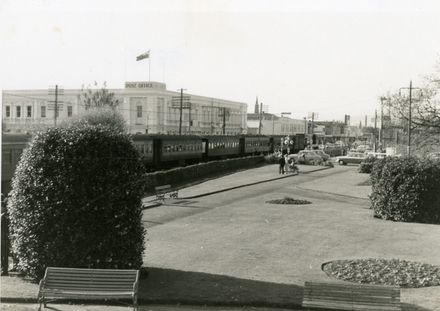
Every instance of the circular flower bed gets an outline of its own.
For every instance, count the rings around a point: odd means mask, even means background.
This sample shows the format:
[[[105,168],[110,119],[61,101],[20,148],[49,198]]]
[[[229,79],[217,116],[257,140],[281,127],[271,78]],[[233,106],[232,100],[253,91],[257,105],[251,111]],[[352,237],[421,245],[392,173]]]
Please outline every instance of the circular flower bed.
[[[356,260],[339,260],[323,264],[322,269],[327,275],[343,280],[353,282],[368,284],[389,285],[409,288],[416,287],[423,287],[440,285],[440,266],[433,265],[396,259],[360,259]]]
[[[292,204],[296,205],[311,204],[311,202],[306,200],[302,200],[294,199],[289,197],[285,197],[282,199],[278,199],[267,201],[266,202],[266,203],[277,204]]]

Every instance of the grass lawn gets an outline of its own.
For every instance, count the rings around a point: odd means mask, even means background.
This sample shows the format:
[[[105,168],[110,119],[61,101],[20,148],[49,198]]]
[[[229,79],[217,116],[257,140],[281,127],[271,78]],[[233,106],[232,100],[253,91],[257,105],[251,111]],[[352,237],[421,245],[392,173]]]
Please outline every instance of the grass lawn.
[[[264,185],[252,188],[255,194],[248,199],[180,219],[149,229],[149,239],[144,262],[150,267],[180,275],[178,280],[172,278],[167,281],[168,292],[183,298],[194,296],[200,287],[199,295],[209,300],[206,295],[216,296],[215,285],[208,292],[204,291],[207,284],[216,284],[221,296],[225,293],[222,281],[232,282],[229,301],[244,299],[269,302],[280,301],[293,305],[301,303],[302,287],[305,280],[337,280],[326,275],[321,268],[322,264],[333,260],[376,258],[390,259],[395,258],[440,266],[440,249],[438,245],[440,234],[440,226],[411,223],[398,223],[372,218],[372,212],[367,205],[358,205],[298,196],[294,192],[295,185],[288,181],[277,181],[280,185],[276,191],[267,191]],[[440,310],[440,286],[414,289],[402,289],[402,301],[408,304],[408,310]],[[307,207],[290,205],[289,209],[282,205],[264,203],[270,200],[283,198],[287,196],[312,201]],[[182,282],[182,272],[197,277],[186,279],[190,291],[176,292],[175,283]],[[148,294],[161,296],[152,283]],[[348,179],[343,172],[338,175],[341,183]],[[222,200],[219,196],[203,198],[209,200]],[[239,191],[252,191],[247,188]],[[250,287],[257,290],[249,292]],[[203,206],[203,200],[198,203]]]

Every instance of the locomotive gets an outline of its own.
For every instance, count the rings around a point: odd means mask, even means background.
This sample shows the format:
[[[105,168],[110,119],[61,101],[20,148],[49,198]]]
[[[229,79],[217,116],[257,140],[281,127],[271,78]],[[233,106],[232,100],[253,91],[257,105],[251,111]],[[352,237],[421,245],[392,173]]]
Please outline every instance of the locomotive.
[[[191,135],[162,135],[132,134],[133,143],[139,152],[144,163],[149,171],[177,166],[182,166],[207,161],[252,155],[265,154],[271,153],[277,151],[294,153],[305,148],[305,141],[304,134],[297,134],[286,140],[286,136],[278,135],[269,136],[259,135],[245,135],[235,136],[209,135],[205,136]],[[10,190],[10,182],[22,152],[30,140],[32,136],[23,134],[2,134],[2,194],[7,194]]]

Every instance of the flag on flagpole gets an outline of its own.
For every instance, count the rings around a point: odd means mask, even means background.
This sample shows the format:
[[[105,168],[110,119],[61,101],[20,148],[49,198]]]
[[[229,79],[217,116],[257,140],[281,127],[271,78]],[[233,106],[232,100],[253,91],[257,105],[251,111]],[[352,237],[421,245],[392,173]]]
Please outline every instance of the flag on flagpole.
[[[147,52],[140,55],[136,57],[136,61],[139,61],[143,59],[151,57],[150,56],[150,50],[147,51]]]

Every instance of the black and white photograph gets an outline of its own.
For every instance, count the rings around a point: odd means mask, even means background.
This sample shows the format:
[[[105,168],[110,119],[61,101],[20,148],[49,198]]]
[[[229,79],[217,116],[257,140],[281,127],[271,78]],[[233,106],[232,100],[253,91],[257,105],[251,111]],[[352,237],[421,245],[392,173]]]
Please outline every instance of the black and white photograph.
[[[368,311],[440,311],[440,2],[429,0],[0,0],[1,194],[1,253],[0,310],[9,311],[175,311],[292,311],[345,310]]]

